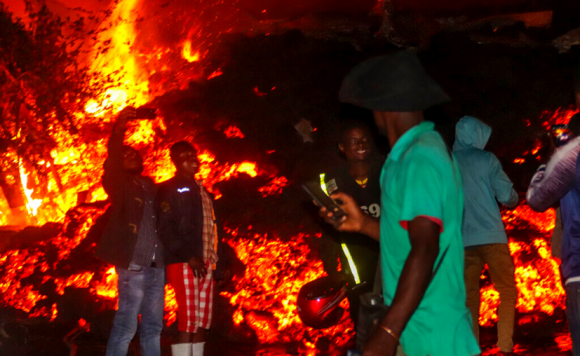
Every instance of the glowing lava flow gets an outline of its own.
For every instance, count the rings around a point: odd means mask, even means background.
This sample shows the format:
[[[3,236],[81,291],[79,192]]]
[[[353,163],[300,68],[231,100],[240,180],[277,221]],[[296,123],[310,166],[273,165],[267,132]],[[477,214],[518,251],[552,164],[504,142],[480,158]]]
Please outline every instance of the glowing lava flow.
[[[313,237],[304,234],[300,234],[288,242],[282,242],[278,237],[256,235],[234,240],[229,243],[235,250],[238,257],[246,267],[244,276],[236,281],[236,293],[223,292],[222,295],[228,298],[231,305],[235,307],[233,318],[235,325],[246,324],[251,328],[262,343],[287,342],[301,339],[306,347],[313,348],[320,337],[326,336],[331,338],[336,346],[344,346],[353,335],[353,326],[347,311],[338,324],[328,329],[317,330],[304,326],[298,317],[296,310],[296,300],[300,287],[308,282],[324,275],[321,261],[308,258],[309,250],[306,240]],[[341,306],[346,307],[348,303],[346,298]],[[232,235],[236,236],[238,231],[232,231]]]
[[[544,213],[537,213],[523,203],[513,210],[504,212],[503,217],[508,235],[517,230],[529,231],[529,236],[538,236],[528,241],[516,241],[511,237],[509,244],[510,252],[514,261],[516,286],[518,290],[518,298],[516,307],[520,313],[540,312],[551,316],[556,308],[564,308],[565,292],[562,286],[558,269],[559,265],[557,261],[551,257],[551,251],[548,243],[550,234],[554,227],[555,219],[555,209],[550,209]],[[480,292],[481,303],[479,323],[483,326],[490,326],[498,320],[497,309],[499,305],[499,294],[489,282]],[[532,319],[522,318],[520,324],[532,321]]]

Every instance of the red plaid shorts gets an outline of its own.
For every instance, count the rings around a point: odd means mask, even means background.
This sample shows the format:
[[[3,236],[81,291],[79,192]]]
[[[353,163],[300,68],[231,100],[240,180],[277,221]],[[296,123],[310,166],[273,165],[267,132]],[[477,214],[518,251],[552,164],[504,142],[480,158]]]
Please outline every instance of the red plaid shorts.
[[[193,272],[187,263],[177,263],[166,266],[166,277],[168,282],[174,289],[178,306],[177,313],[178,331],[193,333],[197,332],[198,328],[209,329],[212,320],[213,300],[214,284],[210,266],[205,278],[199,279],[194,277]]]

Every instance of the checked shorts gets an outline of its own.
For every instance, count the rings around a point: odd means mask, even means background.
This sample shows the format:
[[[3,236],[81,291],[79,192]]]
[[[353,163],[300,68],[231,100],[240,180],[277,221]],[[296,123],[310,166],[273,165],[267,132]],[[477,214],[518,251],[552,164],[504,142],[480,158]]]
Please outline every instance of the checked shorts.
[[[193,272],[187,263],[177,263],[166,266],[166,277],[168,282],[174,289],[178,306],[177,313],[178,331],[193,333],[197,332],[198,328],[210,329],[212,319],[214,284],[210,266],[204,279],[194,278]]]

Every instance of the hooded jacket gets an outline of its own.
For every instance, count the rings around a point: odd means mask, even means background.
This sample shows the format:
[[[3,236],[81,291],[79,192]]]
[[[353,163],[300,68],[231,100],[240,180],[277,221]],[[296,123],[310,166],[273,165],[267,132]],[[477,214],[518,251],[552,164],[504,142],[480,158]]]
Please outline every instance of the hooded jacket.
[[[456,137],[453,149],[453,153],[458,161],[462,176],[464,188],[464,218],[462,228],[463,239],[465,247],[496,243],[507,243],[507,237],[497,201],[509,207],[514,207],[518,201],[518,196],[514,189],[512,183],[503,170],[499,161],[493,153],[483,150],[488,141],[492,131],[490,127],[474,117],[465,116],[456,124]]]

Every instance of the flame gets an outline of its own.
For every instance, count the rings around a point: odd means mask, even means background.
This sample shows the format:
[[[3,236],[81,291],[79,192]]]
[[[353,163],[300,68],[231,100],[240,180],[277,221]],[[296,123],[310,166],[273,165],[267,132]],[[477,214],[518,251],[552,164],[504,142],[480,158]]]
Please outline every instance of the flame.
[[[200,56],[201,56],[200,52],[198,51],[193,52],[192,47],[192,43],[190,39],[189,39],[184,42],[183,47],[182,54],[184,59],[191,63],[192,62],[196,62],[200,60]]]
[[[28,176],[25,172],[21,161],[19,166],[20,174],[22,186],[27,200],[27,208],[29,212],[32,216],[36,216],[39,208],[42,202],[42,199],[35,199],[31,197],[34,191],[33,189],[28,189]]]

